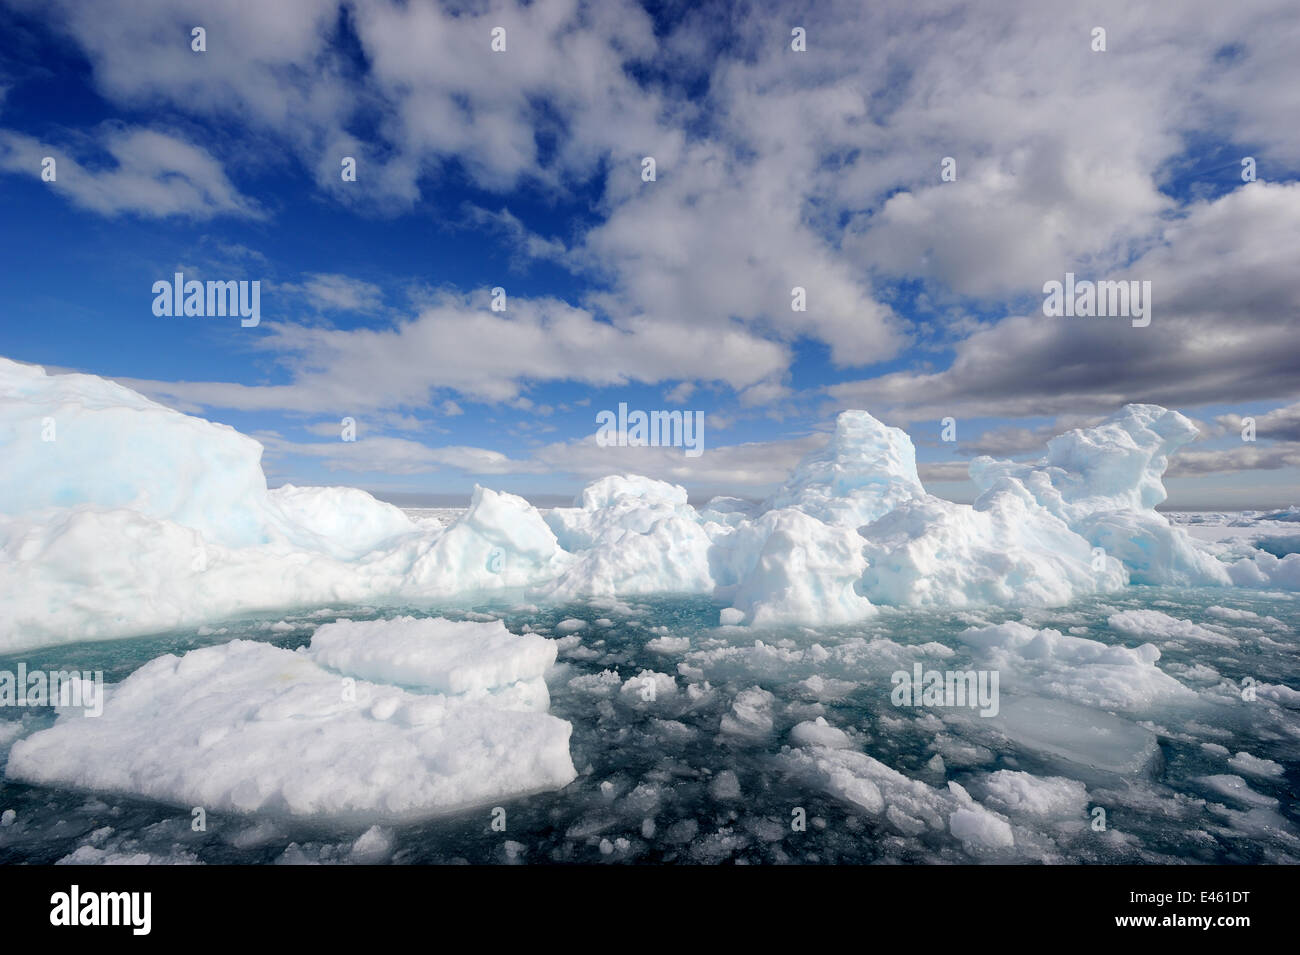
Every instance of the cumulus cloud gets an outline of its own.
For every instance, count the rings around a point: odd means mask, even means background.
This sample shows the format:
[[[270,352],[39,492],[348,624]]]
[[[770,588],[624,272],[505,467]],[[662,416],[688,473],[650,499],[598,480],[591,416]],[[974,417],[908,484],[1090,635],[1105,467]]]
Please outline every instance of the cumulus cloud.
[[[570,242],[539,236],[506,209],[470,211],[470,220],[502,231],[521,256],[559,260],[603,284],[576,303],[627,331],[639,324],[687,327],[721,342],[736,329],[785,344],[806,337],[826,344],[836,365],[867,366],[894,357],[914,333],[877,294],[875,278],[924,278],[947,294],[993,297],[1021,295],[1066,270],[1113,269],[1164,240],[1177,203],[1159,188],[1189,137],[1212,129],[1218,139],[1256,142],[1275,164],[1300,160],[1300,137],[1277,119],[1293,101],[1288,66],[1300,26],[1267,0],[1228,9],[1206,0],[1177,5],[1104,3],[1084,11],[1026,2],[979,7],[955,0],[891,4],[827,3],[800,12],[810,49],[793,53],[786,18],[740,7],[722,22],[704,12],[687,13],[664,32],[631,0],[500,2],[465,9],[379,0],[216,5],[193,0],[104,0],[94,6],[55,0],[64,28],[86,52],[102,93],[125,107],[165,104],[184,113],[237,119],[283,143],[337,201],[402,208],[420,198],[423,180],[454,160],[479,188],[501,192],[526,186],[554,196],[603,173],[602,221]],[[196,56],[183,40],[196,22],[208,30],[208,52]],[[355,185],[339,182],[341,155],[356,155],[362,169]],[[1090,50],[1090,29],[1105,22],[1109,51]],[[640,176],[642,157],[654,156],[660,175],[650,184]],[[939,161],[956,159],[958,181],[939,182]],[[507,30],[506,52],[490,50],[491,29]],[[790,309],[793,287],[807,289],[807,310]],[[351,132],[363,116],[375,132],[363,142]],[[208,203],[221,205],[223,193],[214,183]]]
[[[1293,441],[1268,445],[1244,444],[1239,447],[1215,450],[1184,450],[1172,459],[1169,471],[1170,477],[1178,477],[1300,467],[1300,442]]]
[[[1162,230],[1160,243],[1125,269],[1105,277],[1152,281],[1153,317],[1149,327],[1136,328],[1125,318],[1051,318],[1037,311],[1012,316],[976,331],[958,344],[950,368],[925,374],[905,371],[829,387],[828,394],[838,403],[897,409],[909,420],[948,415],[1025,417],[1056,413],[1108,413],[1128,401],[1142,401],[1177,407],[1280,399],[1300,392],[1300,351],[1294,347],[1300,304],[1300,275],[1292,266],[1295,248],[1300,247],[1300,185],[1254,182],[1214,200],[1196,202]]]
[[[963,482],[969,478],[969,464],[965,462],[918,462],[918,473],[923,483],[927,484],[931,482],[942,483]]]
[[[563,242],[557,239],[543,237],[533,232],[506,207],[494,212],[467,203],[462,209],[462,225],[470,225],[497,234],[513,251],[511,263],[515,271],[522,271],[534,260],[565,262],[569,259],[569,251]]]
[[[820,413],[860,406],[894,422],[984,416],[1085,421],[1137,400],[1189,408],[1290,400],[1300,391],[1300,352],[1293,346],[1300,307],[1300,184],[1286,181],[1300,165],[1293,62],[1300,22],[1281,0],[1088,5],[911,0],[892,3],[827,2],[798,10],[809,50],[790,50],[790,19],[755,5],[682,11],[658,21],[632,0],[499,0],[465,7],[377,0],[210,4],[199,0],[3,0],[54,20],[87,56],[96,88],[113,106],[219,126],[232,176],[295,165],[326,199],[372,215],[409,213],[450,169],[487,197],[435,213],[497,236],[519,267],[542,260],[576,273],[571,299],[512,296],[508,313],[491,313],[479,293],[441,289],[413,314],[387,312],[377,285],[329,272],[291,285],[313,309],[369,315],[371,327],[346,329],[267,320],[257,344],[279,367],[278,384],[135,381],[145,392],[190,405],[315,413],[433,409],[455,399],[529,406],[532,385],[566,380],[597,387],[635,383],[671,386],[666,402],[689,401],[699,384],[723,384],[743,413],[776,413],[800,392],[792,364],[808,342],[856,379],[829,386]],[[98,138],[109,164],[61,154],[58,188],[73,202],[102,213],[259,216],[211,153],[167,133],[104,127]],[[1045,318],[1039,309],[1042,284],[1065,274],[1153,282],[1153,324],[1138,329],[1121,320]],[[1035,450],[1045,429],[1008,425],[957,449],[1009,454]],[[546,204],[579,201],[586,212],[563,234],[539,232],[515,194]],[[41,144],[19,133],[0,134],[0,166],[36,175]],[[1228,151],[1203,169],[1188,169],[1194,143],[1210,140]],[[1240,183],[1237,147],[1257,158],[1262,182]],[[208,52],[195,55],[186,41],[194,24],[207,29]],[[1277,462],[1281,446],[1236,455],[1232,461]],[[358,158],[358,182],[340,182],[339,158]],[[1090,50],[1091,29],[1106,26],[1108,51]],[[491,28],[506,28],[507,52],[490,51]],[[1278,439],[1295,436],[1288,418],[1268,421]],[[955,159],[957,180],[940,181],[943,158]],[[898,304],[911,285],[924,309]],[[643,158],[655,158],[655,181],[642,179]],[[1188,457],[1188,469],[1229,459]],[[741,461],[732,476],[761,470]]]
[[[1300,442],[1300,403],[1295,403],[1252,417],[1254,421],[1256,439],[1261,440]],[[1216,423],[1227,431],[1239,433],[1243,429],[1245,415],[1228,414],[1216,417]]]

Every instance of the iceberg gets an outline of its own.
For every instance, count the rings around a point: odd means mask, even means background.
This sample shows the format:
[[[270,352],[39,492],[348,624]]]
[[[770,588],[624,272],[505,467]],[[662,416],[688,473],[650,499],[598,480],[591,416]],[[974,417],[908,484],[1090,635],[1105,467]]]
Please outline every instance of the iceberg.
[[[828,625],[850,624],[867,618],[878,612],[867,597],[857,591],[868,565],[862,537],[851,527],[825,523],[799,509],[789,507],[767,512],[757,519],[736,529],[720,550],[730,567],[714,594],[728,595],[733,605],[722,613],[734,622],[758,626],[817,623]]]
[[[826,523],[858,527],[872,522],[907,501],[926,496],[917,472],[915,448],[909,436],[900,429],[886,426],[865,411],[845,411],[838,416],[834,433],[825,448],[806,455],[786,483],[765,502],[766,510],[793,507]]]
[[[1161,479],[1170,454],[1196,434],[1190,420],[1153,405],[1129,405],[1100,425],[1054,437],[1037,463],[974,460],[970,475],[981,491],[973,505],[955,504],[924,491],[911,438],[862,411],[842,411],[825,447],[806,456],[783,485],[762,503],[719,497],[697,511],[681,486],[634,475],[614,475],[589,483],[571,506],[542,513],[518,496],[476,486],[468,509],[447,527],[411,518],[356,488],[267,487],[259,443],[231,429],[164,407],[118,384],[91,375],[57,374],[0,358],[0,606],[0,652],[171,630],[243,614],[332,605],[462,603],[498,598],[550,603],[659,593],[708,595],[723,605],[720,622],[753,627],[843,625],[870,619],[882,607],[1060,606],[1081,595],[1116,591],[1131,583],[1300,589],[1300,553],[1278,557],[1260,550],[1217,556],[1153,509],[1166,497]]]
[[[573,556],[570,567],[546,589],[549,599],[560,601],[583,597],[664,592],[687,593],[710,593],[715,585],[709,561],[713,540],[698,513],[688,503],[685,488],[648,478],[628,475],[607,477],[591,483],[581,493],[572,508],[554,508],[546,516],[546,522],[565,551]]]
[[[12,517],[54,517],[71,510],[122,511],[196,530],[206,542],[228,548],[277,543],[354,557],[415,528],[401,510],[353,488],[297,488],[289,484],[271,492],[260,464],[262,445],[229,427],[169,409],[109,380],[82,374],[48,375],[40,368],[0,359],[0,445],[4,448],[5,466],[0,472],[0,513]]]
[[[1184,415],[1153,405],[1131,404],[1096,427],[1071,431],[1048,440],[1047,454],[1036,463],[1019,464],[980,457],[971,462],[970,479],[983,491],[975,506],[1011,488],[1022,490],[1050,513],[1060,518],[1077,534],[1123,564],[1132,583],[1189,586],[1230,584],[1229,571],[1154,508],[1168,497],[1162,482],[1170,454],[1197,437],[1197,428]]]
[[[536,509],[521,497],[475,486],[468,510],[441,533],[414,543],[415,559],[407,566],[404,559],[410,550],[394,555],[401,577],[395,592],[414,598],[425,596],[443,597],[468,593],[523,588],[552,580],[571,556],[560,549],[557,539]]]
[[[1056,606],[1082,594],[1118,590],[1129,582],[1124,566],[1113,557],[1095,555],[1089,542],[1016,488],[1006,488],[968,507],[931,496],[908,502],[863,529],[870,567],[862,582],[865,595],[877,603],[925,607],[955,607],[991,605]]]

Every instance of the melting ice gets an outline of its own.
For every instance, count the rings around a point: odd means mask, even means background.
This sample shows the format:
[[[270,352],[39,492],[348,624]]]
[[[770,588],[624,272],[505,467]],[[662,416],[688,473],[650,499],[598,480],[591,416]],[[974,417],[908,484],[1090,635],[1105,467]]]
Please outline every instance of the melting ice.
[[[1300,567],[1286,513],[1200,524],[1159,514],[1167,458],[1196,435],[1185,416],[1153,405],[1130,405],[1100,425],[1055,437],[1036,463],[973,461],[974,505],[953,504],[923,490],[910,438],[859,410],[841,414],[829,442],[760,505],[722,498],[695,509],[681,487],[627,474],[590,483],[571,507],[540,512],[520,498],[481,487],[450,523],[413,516],[351,488],[267,488],[258,443],[228,428],[167,409],[115,383],[0,361],[0,667],[103,668],[112,680],[100,719],[34,713],[0,720],[6,779],[0,791],[0,859],[43,861],[874,861],[1298,861],[1295,795],[1300,698],[1294,640]],[[993,719],[969,708],[892,706],[890,674],[915,670],[997,672],[1002,699]],[[190,826],[195,806],[216,821],[205,831]]]

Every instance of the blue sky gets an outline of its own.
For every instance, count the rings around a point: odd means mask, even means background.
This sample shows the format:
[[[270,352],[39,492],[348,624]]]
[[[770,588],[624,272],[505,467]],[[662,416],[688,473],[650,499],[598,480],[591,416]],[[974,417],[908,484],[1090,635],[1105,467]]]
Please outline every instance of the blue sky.
[[[973,455],[1035,456],[1051,433],[1094,423],[1129,400],[1174,406],[1202,424],[1203,438],[1176,459],[1168,483],[1175,506],[1234,507],[1293,503],[1299,475],[1300,134],[1292,63],[1300,19],[1286,4],[999,4],[995,10],[954,3],[757,6],[554,2],[447,5],[387,2],[236,4],[0,0],[0,285],[5,290],[0,355],[114,378],[179,409],[229,424],[262,440],[270,483],[355,484],[388,495],[466,495],[475,482],[536,497],[571,495],[589,479],[619,470],[647,473],[707,494],[761,495],[821,440],[839,409],[861,407],[912,433],[929,489],[966,500],[965,465]],[[1044,317],[1042,285],[1065,274],[1152,282],[1152,323]],[[628,407],[704,413],[704,455],[688,459],[679,448],[607,448],[594,441],[597,412]],[[180,271],[189,279],[260,281],[262,320],[154,316],[152,283]],[[942,418],[956,419],[958,441],[939,441]],[[790,310],[792,287],[807,289],[807,311]],[[342,418],[355,418],[360,440],[341,441]],[[342,156],[358,160],[355,183],[339,176]],[[1243,417],[1255,417],[1258,441],[1240,440]],[[506,311],[491,311],[491,288],[506,289]],[[41,180],[43,157],[56,158],[56,181]],[[940,178],[943,157],[956,159],[956,181]],[[655,157],[656,181],[642,180],[643,157]],[[506,50],[490,48],[495,26],[506,29]],[[205,51],[190,48],[193,27],[205,29]],[[806,31],[807,49],[791,49],[793,28]],[[1243,157],[1255,161],[1256,181],[1243,181]]]

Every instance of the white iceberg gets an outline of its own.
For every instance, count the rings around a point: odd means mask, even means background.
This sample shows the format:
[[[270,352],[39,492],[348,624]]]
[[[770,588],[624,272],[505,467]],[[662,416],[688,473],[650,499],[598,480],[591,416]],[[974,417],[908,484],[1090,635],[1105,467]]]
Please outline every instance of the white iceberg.
[[[1185,585],[1227,585],[1230,581],[1226,569],[1207,553],[1197,548],[1190,537],[1154,510],[1167,496],[1162,480],[1171,453],[1194,439],[1198,430],[1185,416],[1158,406],[1133,403],[1094,428],[1072,430],[1049,440],[1045,457],[1030,465],[976,457],[970,468],[971,479],[983,492],[976,505],[1012,487],[1022,489],[1047,511],[1063,520],[1071,529],[1111,557],[1122,561],[1133,583]]]
[[[825,523],[795,508],[773,510],[735,529],[718,550],[719,583],[714,594],[730,599],[733,606],[724,612],[728,621],[759,626],[818,623],[828,625],[853,623],[868,618],[877,611],[868,598],[857,591],[868,564],[861,535],[851,527]]]
[[[1080,595],[1119,589],[1127,583],[1126,571],[1116,559],[1093,553],[1092,545],[1059,519],[1015,489],[1011,488],[984,497],[974,506],[957,504],[932,496],[909,501],[864,529],[869,570],[864,576],[862,590],[875,603],[930,607],[997,605],[1053,606],[1063,604]]]
[[[662,592],[710,593],[715,585],[709,562],[713,540],[696,510],[688,504],[685,488],[638,476],[610,476],[591,483],[582,492],[574,508],[554,508],[545,517],[559,544],[573,557],[569,567],[545,591],[551,600],[566,600],[589,596],[608,596]]]
[[[548,603],[652,593],[703,594],[728,605],[719,619],[753,626],[850,624],[871,617],[879,606],[1061,605],[1082,594],[1117,590],[1130,582],[1300,588],[1300,553],[1280,558],[1257,550],[1222,561],[1152,509],[1165,498],[1161,479],[1169,454],[1196,433],[1186,417],[1151,405],[1131,405],[1099,426],[1053,438],[1042,461],[1025,464],[976,459],[970,473],[982,492],[973,506],[955,504],[924,492],[909,436],[861,411],[842,412],[826,447],[809,455],[763,505],[722,497],[697,511],[679,486],[632,475],[606,477],[587,486],[573,507],[541,513],[520,497],[476,487],[468,510],[445,528],[434,521],[411,521],[399,510],[352,488],[266,487],[259,443],[232,430],[164,407],[114,383],[88,375],[47,375],[41,368],[0,361],[0,607],[0,651],[169,630],[247,613],[344,604],[467,602],[497,595]]]
[[[765,509],[795,508],[826,523],[856,528],[872,522],[906,501],[926,496],[917,472],[915,448],[909,436],[900,429],[886,426],[864,411],[845,411],[838,416],[833,436],[826,446],[805,456],[789,479],[765,503]]]

